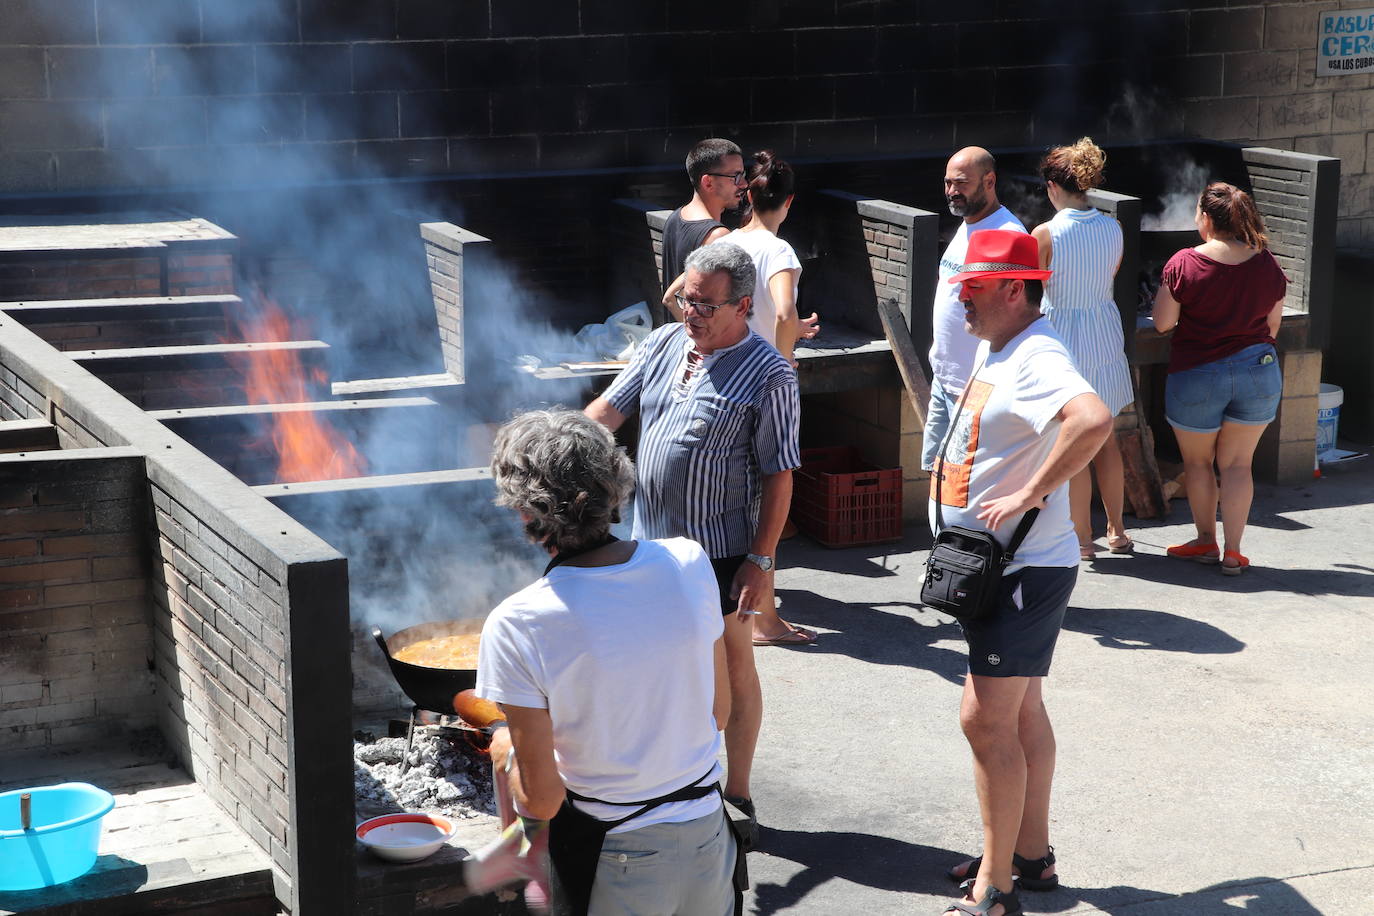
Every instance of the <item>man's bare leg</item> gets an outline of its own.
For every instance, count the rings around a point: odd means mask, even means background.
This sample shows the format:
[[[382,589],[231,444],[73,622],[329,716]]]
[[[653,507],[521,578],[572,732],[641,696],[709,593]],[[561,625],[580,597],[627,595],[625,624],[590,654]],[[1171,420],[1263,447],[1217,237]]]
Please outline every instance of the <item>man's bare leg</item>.
[[[738,798],[750,798],[750,780],[752,764],[762,719],[762,692],[754,658],[752,617],[741,619],[736,613],[725,615],[725,631],[724,640],[731,695],[730,714],[724,730],[728,770],[723,794]]]
[[[1043,702],[1043,677],[1029,678],[1026,691],[1021,703],[1018,723],[1020,743],[1026,764],[1026,787],[1020,827],[1015,846],[1016,853],[1027,859],[1037,860],[1047,855],[1049,847],[1049,809],[1056,754],[1056,741],[1048,714]],[[1026,875],[1030,878],[1047,878],[1056,872],[1053,865],[1040,874]]]
[[[988,677],[969,674],[966,679],[960,713],[961,725],[973,753],[975,782],[984,826],[984,839],[982,863],[970,895],[973,901],[980,901],[990,886],[1005,892],[1014,891],[1012,859],[1020,832],[1027,787],[1027,760],[1018,736],[1021,707],[1031,679],[1023,677]]]

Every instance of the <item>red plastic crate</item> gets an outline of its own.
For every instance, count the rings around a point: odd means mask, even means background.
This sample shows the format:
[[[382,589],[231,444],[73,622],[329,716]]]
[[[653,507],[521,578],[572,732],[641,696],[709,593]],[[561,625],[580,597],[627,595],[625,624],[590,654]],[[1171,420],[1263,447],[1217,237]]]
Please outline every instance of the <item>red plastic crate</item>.
[[[846,446],[802,450],[802,467],[795,472],[791,517],[799,528],[826,547],[841,547],[897,540],[902,537],[902,490],[903,474],[901,468],[879,469],[864,461],[857,448]]]

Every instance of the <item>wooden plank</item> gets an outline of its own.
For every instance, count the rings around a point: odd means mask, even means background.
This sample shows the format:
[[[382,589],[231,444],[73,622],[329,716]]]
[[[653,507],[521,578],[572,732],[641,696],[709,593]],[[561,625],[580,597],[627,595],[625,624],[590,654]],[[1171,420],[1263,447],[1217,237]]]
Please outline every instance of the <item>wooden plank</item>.
[[[918,422],[924,427],[930,396],[930,387],[898,303],[892,299],[878,301],[877,309],[901,377]]]
[[[1153,437],[1147,425],[1142,422],[1138,428],[1118,431],[1116,433],[1123,460],[1125,497],[1129,508],[1137,519],[1151,519],[1166,516],[1168,509],[1168,503],[1163,494],[1163,483],[1155,458]]]

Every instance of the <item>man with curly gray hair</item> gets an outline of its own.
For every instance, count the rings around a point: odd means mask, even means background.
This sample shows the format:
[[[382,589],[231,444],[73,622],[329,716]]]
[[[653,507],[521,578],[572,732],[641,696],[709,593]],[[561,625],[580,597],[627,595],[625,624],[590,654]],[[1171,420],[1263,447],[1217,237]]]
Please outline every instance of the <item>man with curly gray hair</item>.
[[[552,558],[541,579],[503,601],[485,622],[479,650],[477,694],[500,704],[509,724],[492,736],[492,765],[505,770],[521,818],[546,821],[555,913],[673,913],[721,916],[735,911],[740,900],[733,874],[743,860],[721,802],[718,721],[726,721],[729,698],[714,571],[702,546],[685,538],[620,541],[609,532],[633,484],[633,467],[609,430],[572,409],[528,411],[505,424],[496,436],[492,465],[499,504],[517,511],[530,538],[544,546]]]
[[[641,415],[634,522],[635,537],[690,537],[705,547],[715,569],[722,612],[726,615],[725,644],[732,712],[724,729],[729,772],[724,796],[748,818],[750,842],[757,837],[757,821],[750,788],[752,762],[762,719],[762,693],[753,656],[753,615],[773,606],[773,572],[775,551],[790,507],[793,469],[800,466],[798,385],[791,363],[748,326],[756,270],[749,254],[731,242],[718,242],[692,252],[686,261],[685,280],[679,299],[685,320],[656,329],[636,350],[629,366],[585,412],[614,431],[635,411]]]

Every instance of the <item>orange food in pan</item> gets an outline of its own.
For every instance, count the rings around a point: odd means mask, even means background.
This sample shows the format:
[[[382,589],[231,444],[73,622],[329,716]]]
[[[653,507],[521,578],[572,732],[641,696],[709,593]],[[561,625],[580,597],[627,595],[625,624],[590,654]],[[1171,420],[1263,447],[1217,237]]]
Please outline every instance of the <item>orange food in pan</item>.
[[[456,669],[475,669],[477,665],[480,634],[474,633],[436,637],[414,642],[394,652],[394,658],[400,661],[425,667]]]

